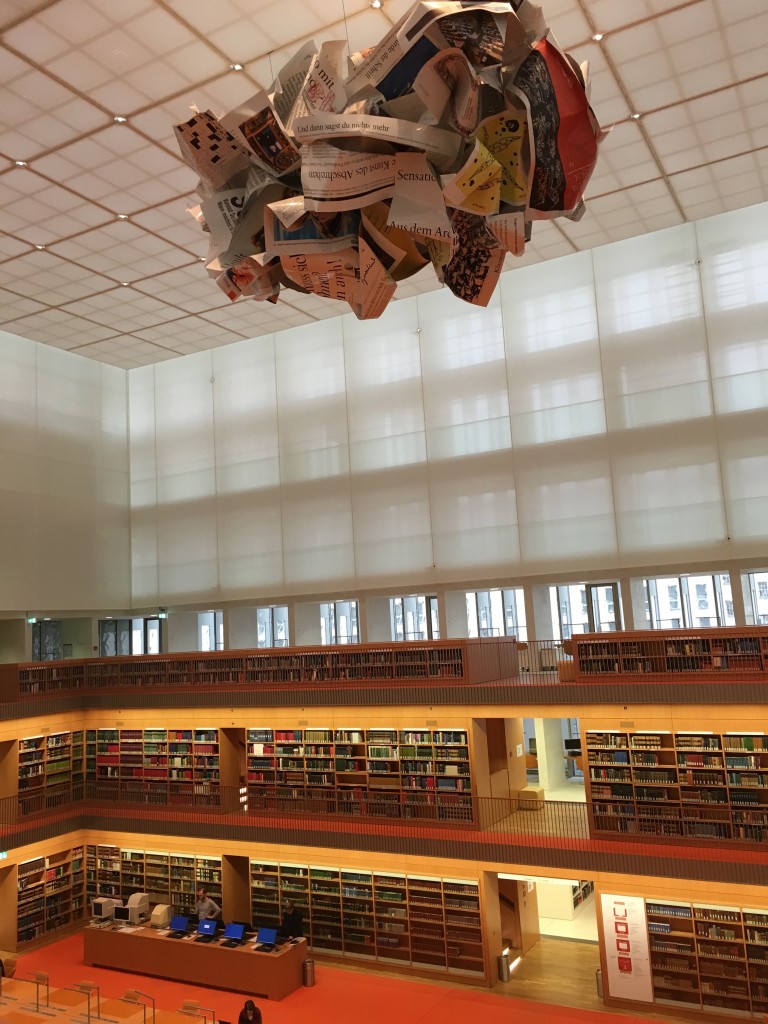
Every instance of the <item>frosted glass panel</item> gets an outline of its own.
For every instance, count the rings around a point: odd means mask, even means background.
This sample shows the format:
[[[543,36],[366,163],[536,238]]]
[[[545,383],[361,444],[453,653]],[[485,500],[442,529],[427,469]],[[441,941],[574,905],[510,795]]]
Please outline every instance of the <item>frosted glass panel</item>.
[[[435,562],[444,569],[484,570],[494,575],[519,568],[520,552],[514,483],[511,472],[511,455],[505,452],[467,460],[454,461],[430,468],[430,484]]]
[[[363,576],[394,578],[412,570],[413,566],[431,567],[433,560],[429,496],[425,474],[419,469],[406,469],[387,474],[386,478],[368,482],[360,479],[353,491],[353,516],[355,545],[356,571]]]
[[[721,438],[720,448],[727,501],[728,530],[731,537],[764,541],[760,558],[765,559],[766,525],[768,521],[768,444],[766,440],[766,412],[752,415],[750,422],[729,423],[727,432]]]
[[[420,296],[417,301],[420,326],[422,378],[429,459],[435,461],[510,448],[509,408],[505,377],[505,357],[500,302],[496,296],[486,310],[463,303],[442,291]]]
[[[305,328],[292,329],[281,333],[276,340],[276,374],[278,395],[280,470],[282,483],[324,479],[349,474],[348,435],[342,327],[340,319],[329,319]]]
[[[0,536],[4,538],[0,590],[0,605],[6,609],[79,609],[100,606],[126,606],[130,600],[130,535],[125,371],[108,372],[94,361],[0,332],[0,497]]]
[[[315,584],[355,579],[351,499],[347,488],[334,481],[318,485],[288,489],[283,491],[283,535],[285,576],[287,584],[311,582]]]
[[[215,424],[216,482],[218,495],[241,494],[279,486],[279,463],[277,397],[275,372],[274,335],[215,349],[212,353]]]
[[[719,463],[713,421],[700,421],[674,429],[674,443],[667,443],[669,431],[649,431],[612,439],[611,443],[619,536],[623,553],[665,552],[674,555],[686,549],[719,542],[726,536]]]
[[[718,413],[736,413],[748,410],[765,409],[768,404],[768,232],[768,203],[755,207],[711,218],[696,225],[701,261],[701,272],[712,366],[715,406]]]
[[[595,559],[617,558],[616,527],[613,508],[610,465],[607,440],[601,439],[563,446],[542,447],[515,454],[515,475],[522,559],[524,566],[532,568],[539,566],[565,563],[576,566],[595,565]]]
[[[692,225],[685,225],[596,249],[593,256],[608,425],[611,430],[630,429],[712,415],[707,348],[697,267],[696,235]]]
[[[372,322],[360,322],[353,316],[343,317],[344,353],[351,468],[354,473],[425,462],[426,449],[417,308],[415,302],[393,302],[380,319]]]
[[[512,439],[515,446],[527,446],[603,434],[605,430],[602,377],[590,253],[584,253],[547,263],[517,270],[504,276],[499,290],[503,309],[510,408],[512,412]]]
[[[135,601],[146,604],[344,590],[406,579],[414,587],[431,587],[442,573],[455,582],[515,574],[564,572],[694,558],[750,557],[768,542],[768,470],[765,456],[768,415],[768,210],[767,205],[506,273],[488,310],[460,304],[444,290],[393,303],[380,320],[361,324],[351,314],[130,373],[131,464]],[[106,415],[88,398],[90,372],[65,382],[67,402],[57,396],[46,414],[65,436],[49,445],[47,432],[34,432],[35,444],[6,429],[0,452],[13,480],[28,494],[57,493],[81,510],[79,490],[119,505],[120,470],[97,484],[101,455],[87,436],[91,418]],[[40,386],[37,365],[23,345],[11,361],[14,384],[1,383],[0,423],[23,422]],[[97,428],[120,437],[120,401]],[[70,444],[76,453],[71,474],[59,469]],[[18,518],[12,495],[0,515]],[[68,407],[84,397],[83,416]],[[102,391],[120,387],[117,379],[101,383]],[[53,362],[44,387],[54,387]]]
[[[155,364],[155,445],[158,468],[158,502],[162,504],[177,502],[195,502],[215,494],[214,430],[211,353],[199,353],[182,359]]]

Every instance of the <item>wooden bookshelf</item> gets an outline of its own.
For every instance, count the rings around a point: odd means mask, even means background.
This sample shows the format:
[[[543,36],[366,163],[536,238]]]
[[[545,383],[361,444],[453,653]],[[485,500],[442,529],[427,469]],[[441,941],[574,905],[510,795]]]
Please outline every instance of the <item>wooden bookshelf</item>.
[[[284,684],[321,685],[326,682],[397,683],[476,683],[516,677],[518,671],[517,644],[513,637],[491,637],[479,639],[444,640],[223,652],[203,652],[134,657],[124,657],[6,665],[0,670],[0,699],[10,701],[52,693],[74,692],[103,692],[109,689],[128,691],[138,688],[160,688],[179,691],[189,687],[236,688]]]
[[[82,846],[77,846],[59,853],[33,859],[18,865],[17,928],[17,945],[23,946],[53,932],[77,922],[83,917],[85,908],[85,868]]]
[[[740,1016],[763,1015],[768,1008],[768,911],[670,901],[646,900],[646,914],[655,1004],[663,1006]]]
[[[585,733],[587,795],[593,834],[607,833],[696,840],[704,839],[759,843],[768,839],[768,736],[756,733],[671,732],[649,731],[630,732],[589,730]]]
[[[466,821],[472,818],[472,781],[467,731],[454,729],[337,728],[279,729],[260,727],[246,730],[246,776],[249,793],[255,798],[271,795],[290,797],[302,793],[339,796],[341,806],[353,813],[368,796],[384,810],[390,800],[407,808],[410,800],[418,799],[422,817],[425,805],[434,808],[435,817]]]
[[[459,974],[480,979],[485,973],[479,891],[475,882],[422,876],[251,860],[251,905],[253,925],[278,927],[287,898],[301,909],[308,943],[314,951],[350,959],[375,960],[399,966]]]
[[[86,888],[89,907],[95,897],[114,897],[125,901],[135,892],[146,892],[152,905],[160,903],[171,905],[176,913],[194,913],[197,889],[202,885],[217,904],[222,905],[222,871],[220,859],[148,850],[124,849],[108,845],[91,845],[86,850]]]
[[[108,729],[88,730],[86,734],[86,770],[88,779],[112,779],[128,799],[132,795],[170,792],[170,797],[180,803],[201,802],[202,797],[213,803],[217,802],[217,791],[220,781],[219,729],[211,728],[181,729],[147,728],[143,729]]]
[[[84,770],[83,731],[65,731],[24,738],[18,740],[18,784],[20,813],[24,814],[70,802],[73,796],[73,789],[83,782]]]
[[[731,627],[691,630],[650,630],[578,635],[572,639],[576,681],[593,681],[597,678],[613,675],[676,680],[682,675],[705,678],[711,680],[713,676],[765,680],[768,675],[768,627]]]

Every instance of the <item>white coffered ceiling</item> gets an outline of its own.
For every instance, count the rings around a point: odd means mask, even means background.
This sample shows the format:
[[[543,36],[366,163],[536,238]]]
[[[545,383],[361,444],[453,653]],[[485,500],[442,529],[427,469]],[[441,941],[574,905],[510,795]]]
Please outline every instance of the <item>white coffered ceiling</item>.
[[[129,369],[343,313],[346,305],[285,291],[277,305],[242,301],[231,306],[206,276],[199,259],[207,251],[203,235],[184,210],[196,179],[179,157],[170,127],[196,105],[222,114],[266,85],[303,39],[348,38],[352,50],[372,44],[411,4],[411,0],[385,0],[378,11],[366,0],[3,0],[0,10],[2,101],[0,120],[0,329]],[[587,193],[589,211],[581,222],[537,223],[525,264],[768,200],[768,3],[764,0],[540,0],[558,42],[591,67],[593,105],[603,126],[612,126]],[[439,287],[429,268],[397,289],[400,298]]]

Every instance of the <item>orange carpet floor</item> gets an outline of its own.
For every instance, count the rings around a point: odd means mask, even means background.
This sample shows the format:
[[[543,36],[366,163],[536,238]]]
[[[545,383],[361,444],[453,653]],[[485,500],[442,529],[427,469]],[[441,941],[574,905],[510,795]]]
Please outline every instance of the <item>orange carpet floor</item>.
[[[548,1005],[466,987],[430,983],[316,964],[316,986],[300,989],[282,1001],[256,1000],[262,1011],[264,1024],[393,1024],[445,1024],[452,1021],[469,1020],[489,1024],[641,1024],[645,1018]],[[63,987],[86,979],[99,984],[103,998],[122,996],[127,988],[137,988],[156,997],[157,1009],[179,1009],[184,999],[197,999],[202,1006],[215,1009],[217,1017],[235,1024],[245,996],[211,988],[199,987],[105,969],[84,966],[82,956],[82,937],[78,933],[19,957],[17,978],[37,969],[49,973],[51,988]]]

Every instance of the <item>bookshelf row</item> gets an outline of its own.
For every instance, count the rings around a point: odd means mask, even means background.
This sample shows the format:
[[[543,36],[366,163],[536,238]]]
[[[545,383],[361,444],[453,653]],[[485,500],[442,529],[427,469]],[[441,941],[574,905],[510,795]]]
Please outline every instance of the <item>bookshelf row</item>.
[[[723,839],[759,843],[768,839],[768,737],[760,733],[668,732],[650,731],[634,732],[588,730],[585,734],[588,799],[594,831],[698,839]]]
[[[768,629],[757,627],[743,629],[717,629],[654,631],[640,631],[612,634],[610,640],[603,634],[591,634],[574,638],[573,645],[577,679],[606,675],[653,675],[700,674],[710,676],[715,673],[725,676],[768,675]]]
[[[277,927],[286,898],[302,910],[308,942],[315,951],[354,958],[370,959],[479,976],[484,974],[482,924],[477,883],[443,878],[250,861],[253,922]]]
[[[220,859],[158,852],[123,849],[109,845],[89,845],[86,850],[86,892],[89,905],[95,897],[113,897],[125,900],[135,892],[147,892],[151,904],[169,904],[177,914],[194,912],[198,887],[204,886],[210,896],[218,905],[222,906],[222,868]]]
[[[230,765],[229,778],[245,778],[254,807],[270,798],[332,795],[351,814],[363,814],[363,798],[377,800],[385,814],[387,801],[434,803],[436,816],[471,819],[471,770],[467,731],[459,729],[317,728],[284,730],[262,727],[242,731],[236,749],[245,749],[237,765]],[[18,751],[19,796],[23,814],[38,807],[41,792],[53,798],[81,781],[115,783],[116,796],[157,794],[159,801],[191,802],[204,792],[209,803],[217,801],[222,768],[219,730],[215,728],[174,729],[164,728],[107,728],[20,739]]]
[[[167,655],[37,663],[4,666],[1,682],[22,696],[76,690],[162,686],[238,686],[265,683],[321,683],[325,681],[369,681],[374,682],[447,679],[480,682],[513,676],[517,671],[517,650],[514,638],[493,638],[336,646]]]
[[[73,784],[82,783],[84,776],[83,731],[66,731],[29,737],[19,740],[18,757],[18,786],[21,803],[28,809],[38,806],[50,805],[51,798],[68,793]]]
[[[462,730],[395,729],[381,728],[364,730],[360,728],[332,729],[313,728],[302,730],[251,729],[247,731],[247,782],[250,789],[288,785],[328,788],[351,787],[375,790],[463,792],[471,789],[470,763],[467,733]]]
[[[655,1003],[679,1008],[747,1016],[768,1014],[768,911],[762,910],[646,900],[646,916]]]
[[[81,919],[84,912],[84,866],[82,845],[54,855],[39,857],[20,864],[18,868],[17,921],[17,943],[23,944],[67,926]]]
[[[216,784],[220,781],[219,731],[213,728],[178,729],[148,728],[144,729],[109,729],[89,730],[86,734],[86,770],[88,779],[147,780]]]

